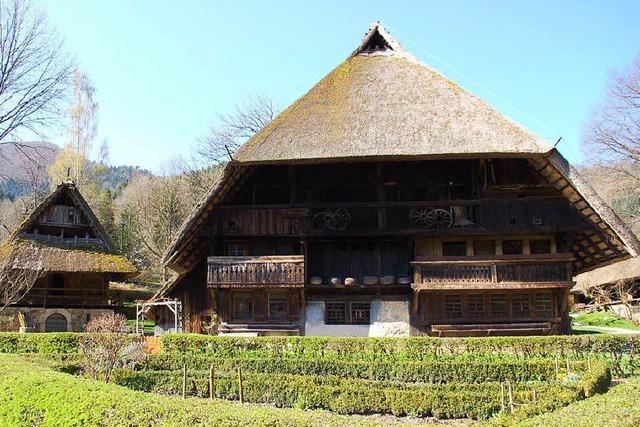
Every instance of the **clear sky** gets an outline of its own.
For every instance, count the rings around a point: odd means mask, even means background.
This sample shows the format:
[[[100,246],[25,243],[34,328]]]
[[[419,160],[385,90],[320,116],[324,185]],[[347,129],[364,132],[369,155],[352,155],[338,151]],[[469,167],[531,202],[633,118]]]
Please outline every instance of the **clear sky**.
[[[112,164],[135,164],[155,171],[172,156],[188,156],[196,140],[205,134],[216,113],[230,110],[241,99],[259,91],[270,96],[285,108],[340,62],[356,47],[371,22],[380,20],[404,46],[422,60],[533,131],[552,142],[563,136],[559,148],[570,160],[580,161],[579,142],[584,122],[600,98],[611,70],[626,67],[640,50],[640,1],[382,1],[279,1],[39,0],[49,17],[96,86],[100,112],[99,134],[95,145],[105,137],[110,143]]]

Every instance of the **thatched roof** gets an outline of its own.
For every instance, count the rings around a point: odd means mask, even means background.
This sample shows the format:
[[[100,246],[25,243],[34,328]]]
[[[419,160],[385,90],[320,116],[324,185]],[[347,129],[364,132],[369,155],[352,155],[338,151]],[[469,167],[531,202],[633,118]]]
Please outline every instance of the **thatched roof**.
[[[379,23],[372,25],[360,46],[342,63],[253,137],[235,153],[234,158],[245,163],[320,162],[333,159],[385,158],[422,158],[468,156],[483,154],[514,155],[546,153],[553,147],[528,131],[436,71],[421,63],[397,43]],[[382,51],[374,48],[379,45],[386,45]]]
[[[0,253],[3,262],[11,262],[11,267],[17,269],[36,269],[48,272],[79,272],[116,274],[123,278],[135,276],[139,273],[135,266],[125,257],[117,253],[106,232],[80,192],[73,182],[69,181],[61,184],[37,206],[5,242],[0,247]],[[55,236],[40,235],[33,232],[38,226],[40,220],[48,207],[55,203],[63,197],[71,200],[74,206],[80,209],[95,237],[87,238],[66,239]]]
[[[137,275],[138,271],[134,265],[125,257],[119,254],[106,252],[88,247],[72,247],[25,239],[17,239],[10,242],[5,243],[0,251],[10,251],[10,258],[13,262],[12,268],[26,270],[40,270],[45,272],[108,273],[118,275],[121,279]]]
[[[636,280],[640,279],[640,258],[635,257],[618,263],[613,264],[580,274],[575,277],[576,284],[573,289],[574,292],[583,292],[593,287],[607,285],[614,283],[621,280]]]
[[[578,238],[575,246],[571,248],[576,255],[574,272],[584,271],[640,254],[640,243],[629,229],[569,164],[557,150],[435,71],[421,63],[403,48],[378,24],[374,24],[352,55],[238,150],[218,181],[184,223],[176,239],[165,252],[164,263],[182,275],[190,270],[208,250],[207,242],[198,236],[207,225],[212,211],[242,182],[256,163],[324,162],[349,160],[437,158],[526,157],[533,168],[561,193],[593,227]],[[170,292],[171,285],[161,293]]]

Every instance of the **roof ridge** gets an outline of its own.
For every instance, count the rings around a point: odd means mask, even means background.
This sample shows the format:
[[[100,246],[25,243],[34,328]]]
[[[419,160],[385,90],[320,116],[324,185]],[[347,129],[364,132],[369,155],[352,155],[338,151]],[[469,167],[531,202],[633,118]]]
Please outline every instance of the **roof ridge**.
[[[349,56],[348,59],[358,55],[367,56],[395,56],[404,58],[408,60],[420,63],[419,59],[401,45],[387,30],[379,21],[371,23],[367,32],[358,46]],[[384,48],[386,44],[386,49]]]

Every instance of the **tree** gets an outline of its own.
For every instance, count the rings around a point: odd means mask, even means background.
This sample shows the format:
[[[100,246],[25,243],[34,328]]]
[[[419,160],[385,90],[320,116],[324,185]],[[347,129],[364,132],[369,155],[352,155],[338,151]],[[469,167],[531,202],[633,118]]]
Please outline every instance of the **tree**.
[[[587,287],[586,295],[593,299],[596,305],[605,307],[611,305],[621,305],[625,308],[619,314],[628,319],[633,321],[633,307],[632,303],[634,298],[634,293],[637,292],[639,284],[632,280],[618,280],[613,283],[609,284]]]
[[[44,276],[44,272],[42,268],[43,259],[42,255],[39,251],[35,250],[28,253],[18,251],[15,247],[7,242],[0,246],[0,314],[5,310],[7,306],[17,303],[30,291],[38,279]]]
[[[26,0],[8,0],[0,3],[0,144],[13,144],[30,157],[38,154],[28,143],[20,142],[28,135],[42,136],[53,127],[59,125],[64,114],[63,106],[68,94],[69,83],[74,67],[74,60],[64,53],[62,40],[57,33],[48,27],[46,17],[42,12],[33,9]]]
[[[624,72],[613,75],[603,101],[595,111],[592,119],[587,125],[584,139],[584,143],[591,159],[615,173],[634,180],[636,184],[640,182],[640,55],[638,55],[631,66]]]
[[[196,147],[196,153],[209,164],[219,163],[228,159],[229,154],[235,152],[239,146],[269,123],[274,117],[276,111],[272,100],[265,95],[255,94],[236,106],[232,113],[218,114],[215,123],[211,126],[207,135],[201,139]]]

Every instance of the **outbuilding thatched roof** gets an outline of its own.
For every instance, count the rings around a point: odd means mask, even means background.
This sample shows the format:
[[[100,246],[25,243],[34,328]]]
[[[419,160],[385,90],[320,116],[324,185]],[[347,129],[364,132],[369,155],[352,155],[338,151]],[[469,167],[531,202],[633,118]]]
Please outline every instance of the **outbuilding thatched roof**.
[[[576,284],[573,289],[574,292],[584,292],[592,287],[609,285],[619,281],[636,280],[640,280],[640,258],[636,257],[617,263],[613,264],[580,274],[575,277]]]
[[[10,267],[16,269],[27,269],[40,270],[46,272],[72,272],[105,273],[117,275],[121,279],[132,277],[138,274],[137,268],[125,257],[117,253],[106,232],[80,192],[73,182],[69,181],[61,184],[37,206],[21,224],[0,247],[0,253],[2,261],[11,263]],[[34,233],[34,229],[38,228],[43,215],[51,205],[57,203],[62,197],[71,200],[74,206],[80,209],[87,221],[87,225],[93,234],[92,238],[79,238],[71,239]]]
[[[517,155],[546,153],[553,147],[528,131],[439,73],[420,62],[397,43],[380,24],[375,23],[370,28],[361,45],[343,62],[254,136],[235,153],[234,158],[245,163],[321,162],[334,159],[385,158],[407,158],[466,157],[480,154]]]

